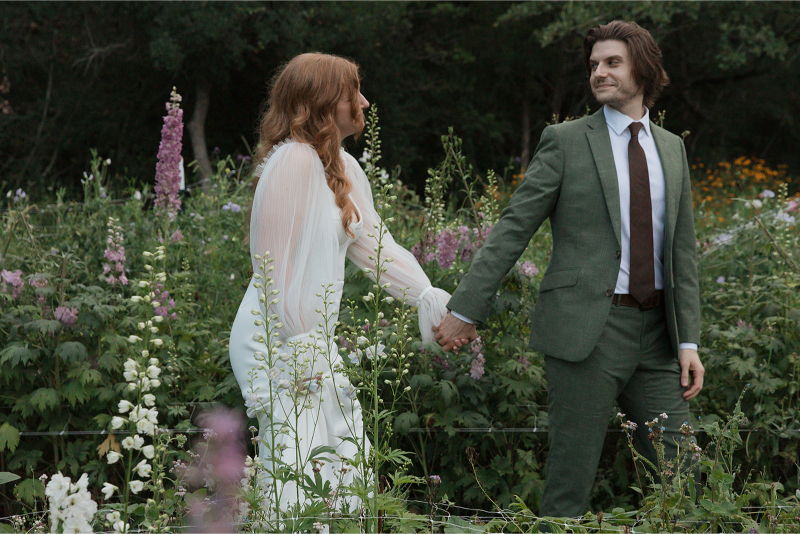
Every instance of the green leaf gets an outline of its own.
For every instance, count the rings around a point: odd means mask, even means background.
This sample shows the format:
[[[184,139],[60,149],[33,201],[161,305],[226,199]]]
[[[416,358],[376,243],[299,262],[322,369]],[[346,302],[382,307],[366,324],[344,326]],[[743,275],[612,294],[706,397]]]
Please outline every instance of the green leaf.
[[[30,478],[32,479],[27,479],[17,485],[14,489],[14,495],[20,500],[31,506],[35,504],[36,499],[41,499],[42,501],[45,497],[44,492],[44,486],[40,480]]]
[[[54,352],[55,356],[61,357],[62,360],[66,362],[76,362],[82,360],[87,359],[88,355],[87,349],[82,343],[74,341],[64,342],[57,346]]]
[[[40,319],[25,324],[24,327],[27,332],[34,331],[48,335],[54,335],[62,326],[60,321],[54,320],[48,320]]]
[[[0,451],[7,449],[13,453],[16,449],[20,440],[19,430],[17,428],[13,427],[7,423],[3,423],[0,427]]]
[[[0,485],[20,479],[21,478],[17,475],[12,473],[6,472],[0,472]]]
[[[456,387],[452,382],[444,380],[440,382],[441,395],[446,404],[450,404],[453,400],[453,397],[458,397],[458,391]]]
[[[404,433],[408,433],[411,428],[415,428],[419,426],[419,417],[416,413],[410,412],[406,412],[398,415],[395,419],[393,426],[395,432],[403,434]]]
[[[0,351],[0,364],[10,362],[12,366],[26,363],[31,360],[35,359],[38,351],[34,349],[31,349],[23,345],[13,344]]]
[[[38,388],[32,395],[28,401],[41,412],[42,412],[50,408],[55,408],[58,404],[58,395],[55,389],[49,388]]]
[[[412,389],[415,389],[431,387],[433,384],[433,380],[428,374],[424,374],[413,375],[410,381],[410,385]]]

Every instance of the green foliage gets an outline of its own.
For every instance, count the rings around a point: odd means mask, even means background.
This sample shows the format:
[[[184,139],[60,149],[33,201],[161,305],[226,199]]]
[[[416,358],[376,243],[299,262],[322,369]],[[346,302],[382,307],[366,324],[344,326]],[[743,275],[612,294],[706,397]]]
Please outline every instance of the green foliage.
[[[163,383],[155,397],[165,427],[185,429],[195,424],[192,415],[207,402],[241,407],[240,387],[232,377],[227,354],[228,331],[251,273],[247,249],[241,242],[246,230],[245,207],[250,195],[242,160],[218,159],[210,189],[190,196],[173,224],[184,236],[176,239],[150,214],[147,196],[126,188],[124,204],[103,196],[112,166],[94,155],[83,203],[63,202],[36,212],[28,201],[9,204],[1,225],[12,233],[0,239],[0,269],[22,272],[25,284],[20,295],[0,291],[0,447],[5,469],[26,479],[16,485],[9,512],[26,510],[42,497],[42,483],[31,474],[62,472],[74,476],[87,471],[93,487],[125,481],[125,473],[99,456],[97,446],[112,446],[107,436],[68,435],[70,431],[106,430],[124,390],[123,365],[131,348],[127,339],[141,321],[134,285],[147,278],[144,253],[167,241],[165,292],[175,301],[163,323]],[[526,349],[529,320],[553,241],[546,223],[501,286],[480,341],[454,355],[420,343],[413,314],[399,303],[384,303],[380,287],[348,265],[345,298],[353,303],[341,312],[338,334],[356,346],[359,335],[387,345],[388,363],[349,371],[371,386],[361,391],[375,454],[353,460],[375,467],[358,491],[371,496],[371,512],[392,511],[392,529],[467,529],[469,521],[443,518],[462,514],[458,507],[499,510],[497,521],[468,526],[489,531],[538,530],[537,510],[543,487],[547,419],[543,357]],[[722,222],[698,200],[697,220],[704,310],[702,357],[707,369],[705,389],[692,408],[704,419],[697,438],[705,453],[696,504],[683,493],[693,487],[686,482],[634,490],[636,453],[625,453],[625,435],[610,434],[592,501],[592,513],[569,527],[574,530],[640,528],[658,530],[674,519],[722,529],[730,520],[739,528],[790,530],[795,527],[797,477],[800,359],[799,243],[786,186],[773,197],[732,203]],[[433,285],[452,292],[513,190],[507,179],[472,169],[464,154],[466,145],[451,132],[442,138],[443,163],[432,170],[425,207],[394,175],[383,174],[374,155],[370,176],[386,222],[396,240],[417,254]],[[103,268],[110,216],[120,222],[130,284],[111,284]],[[175,483],[162,479],[165,489],[158,505],[164,514],[178,510]],[[316,495],[329,495],[332,488],[309,476],[305,487]],[[141,503],[132,503],[131,516],[157,523]],[[424,502],[421,516],[404,508],[403,498]],[[395,481],[386,494],[369,489],[382,486],[383,475]],[[19,432],[44,432],[43,437],[21,436]],[[56,311],[75,310],[75,321]],[[359,528],[342,518],[341,529]],[[379,146],[373,139],[369,146],[375,155]],[[739,392],[749,383],[748,393],[739,399]]]

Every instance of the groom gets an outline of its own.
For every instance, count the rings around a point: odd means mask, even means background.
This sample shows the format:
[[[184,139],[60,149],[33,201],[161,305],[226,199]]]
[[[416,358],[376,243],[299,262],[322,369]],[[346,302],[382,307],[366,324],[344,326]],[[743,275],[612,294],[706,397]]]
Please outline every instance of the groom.
[[[548,393],[549,439],[545,489],[540,512],[542,516],[573,517],[583,515],[593,484],[606,430],[615,402],[638,426],[634,438],[641,451],[655,463],[655,452],[644,423],[659,417],[667,458],[675,455],[680,425],[689,419],[688,401],[702,389],[704,369],[697,353],[700,318],[698,281],[689,170],[683,140],[650,122],[650,109],[669,79],[661,66],[661,53],[651,34],[634,23],[615,21],[589,30],[582,46],[591,89],[602,109],[592,115],[546,128],[522,182],[448,304],[451,311],[437,330],[436,338],[447,351],[476,336],[474,321],[486,322],[492,299],[502,279],[514,265],[545,218],[551,221],[553,248],[532,319],[530,347],[545,354]]]

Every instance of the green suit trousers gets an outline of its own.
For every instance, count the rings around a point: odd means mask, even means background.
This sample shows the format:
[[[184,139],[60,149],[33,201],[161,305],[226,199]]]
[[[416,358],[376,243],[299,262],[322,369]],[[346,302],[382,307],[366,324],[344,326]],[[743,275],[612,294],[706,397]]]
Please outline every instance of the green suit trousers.
[[[675,457],[677,448],[676,441],[681,442],[680,426],[689,420],[688,402],[683,399],[679,365],[670,340],[663,306],[648,310],[612,304],[608,320],[595,347],[586,359],[576,363],[546,356],[549,415],[549,450],[546,467],[546,485],[539,515],[553,517],[576,517],[584,514],[589,499],[609,422],[617,402],[626,419],[638,424],[633,439],[640,452],[657,465],[655,447],[647,438],[649,430],[645,423],[658,417],[664,428],[665,459]],[[667,414],[667,419],[661,419],[660,414]]]

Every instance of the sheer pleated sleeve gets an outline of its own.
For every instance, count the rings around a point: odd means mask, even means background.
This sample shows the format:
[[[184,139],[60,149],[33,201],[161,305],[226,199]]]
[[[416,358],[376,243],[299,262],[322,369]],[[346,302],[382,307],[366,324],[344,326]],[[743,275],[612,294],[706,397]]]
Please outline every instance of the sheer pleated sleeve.
[[[322,300],[316,295],[322,292],[322,284],[335,283],[337,291],[341,291],[341,281],[337,279],[338,243],[336,234],[330,223],[333,194],[326,183],[323,166],[315,151],[306,143],[288,142],[276,147],[255,172],[261,175],[254,195],[250,231],[250,247],[254,273],[260,273],[260,263],[252,255],[269,253],[274,271],[266,274],[274,279],[273,288],[278,290],[278,304],[271,309],[284,325],[279,334],[285,338],[302,335],[317,330],[321,317],[315,310],[322,308]],[[263,312],[266,306],[261,303]]]
[[[383,249],[381,253],[381,258],[391,258],[392,262],[383,265],[389,270],[381,275],[381,283],[391,283],[387,290],[392,297],[402,300],[404,292],[408,303],[418,308],[420,333],[424,343],[434,342],[432,327],[440,324],[447,312],[446,305],[450,297],[446,291],[432,287],[429,279],[413,255],[407,250],[395,242],[390,233],[386,233],[382,240]],[[363,228],[359,237],[348,248],[347,255],[359,268],[376,270],[375,261],[370,259],[370,254],[375,258],[378,244],[376,237],[381,220],[375,208],[370,186],[366,176],[357,161],[349,153],[341,151],[346,163],[347,173],[353,185],[351,197],[358,207],[363,218]],[[374,280],[374,274],[368,276]]]

